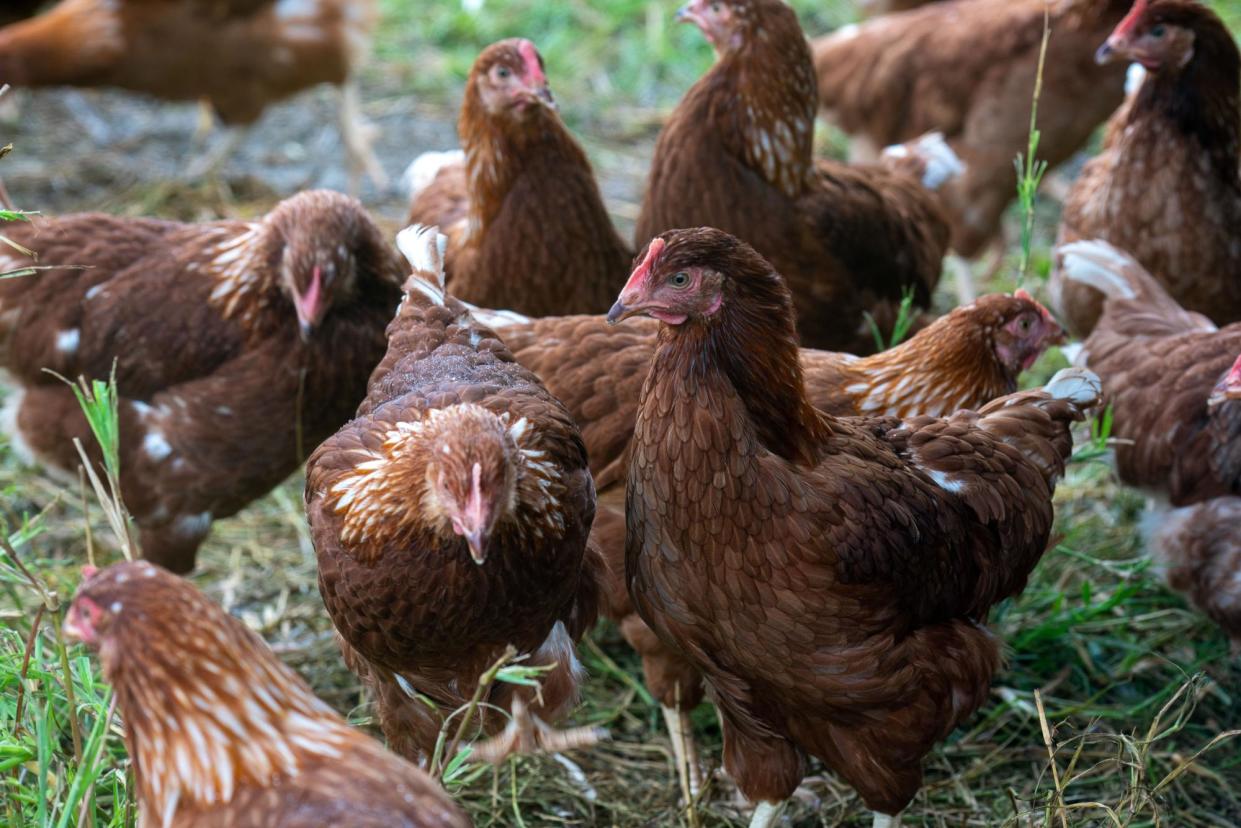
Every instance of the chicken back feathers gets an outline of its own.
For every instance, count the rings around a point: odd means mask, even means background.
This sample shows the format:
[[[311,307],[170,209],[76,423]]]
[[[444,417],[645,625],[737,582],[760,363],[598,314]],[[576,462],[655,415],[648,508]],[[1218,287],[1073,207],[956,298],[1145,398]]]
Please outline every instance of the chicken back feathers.
[[[442,168],[430,184],[414,196],[408,223],[444,225],[449,241],[445,266],[452,294],[471,303],[537,315],[604,312],[626,274],[633,254],[618,236],[607,213],[588,158],[557,115],[544,73],[542,58],[529,40],[509,39],[484,49],[470,72],[459,124],[465,160]]]
[[[384,329],[400,299],[400,259],[359,203],[335,192],[311,191],[286,200],[260,221],[192,225],[87,214],[14,226],[5,233],[38,253],[38,260],[0,252],[0,269],[36,264],[52,268],[27,277],[0,281],[0,336],[2,364],[23,386],[10,400],[7,422],[18,446],[53,469],[72,473],[79,464],[73,437],[97,454],[95,441],[70,389],[44,369],[69,377],[107,378],[115,366],[119,403],[122,496],[141,529],[143,554],[172,569],[187,571],[213,520],[233,514],[292,474],[307,451],[346,421],[365,394],[367,377],[385,352]]]
[[[64,632],[96,649],[125,724],[125,741],[133,761],[141,824],[171,828],[277,825],[299,828],[336,824],[367,827],[466,828],[470,822],[425,772],[387,752],[377,742],[351,727],[316,696],[298,675],[281,663],[261,639],[188,583],[149,563],[133,561],[88,574],[68,612]]]
[[[1169,586],[1187,595],[1194,605],[1220,626],[1232,641],[1234,653],[1241,650],[1241,540],[1236,527],[1241,524],[1241,497],[1226,496],[1174,510],[1160,516],[1149,541],[1156,560],[1160,562]]]
[[[910,289],[923,307],[938,281],[950,230],[934,194],[901,172],[882,168],[859,170],[812,159],[816,85],[808,47],[794,11],[780,0],[730,0],[718,3],[695,0],[683,16],[702,28],[720,55],[714,67],[689,90],[660,134],[635,235],[640,243],[669,228],[711,225],[742,236],[777,264],[790,281],[803,343],[814,347],[869,349],[862,313],[876,303],[900,302],[903,290]]]
[[[62,0],[44,14],[0,29],[0,78],[17,86],[114,86],[171,100],[208,99],[224,123],[245,125],[256,121],[268,104],[320,83],[343,84],[364,57],[378,16],[374,0],[312,0],[308,2],[280,2],[276,0]]]
[[[680,652],[707,676],[724,719],[724,765],[750,800],[787,799],[804,774],[806,754],[818,756],[856,787],[870,808],[899,813],[920,787],[920,758],[982,702],[999,660],[998,643],[980,626],[991,604],[1020,591],[1048,541],[1052,519],[1051,493],[1071,448],[1070,426],[1098,401],[1099,381],[1085,371],[1064,371],[1045,389],[1015,394],[947,418],[838,420],[815,411],[805,394],[788,291],[770,266],[748,246],[716,230],[670,232],[653,241],[610,314],[613,320],[644,312],[666,319],[642,398],[628,479],[626,576],[636,609],[664,643]]]
[[[952,221],[952,247],[964,256],[975,256],[999,233],[1001,217],[1017,191],[1013,159],[1027,148],[1031,105],[1046,10],[1052,19],[1039,113],[1039,157],[1054,167],[1073,156],[1123,100],[1124,66],[1098,66],[1093,58],[1097,47],[1127,11],[1130,0],[948,0],[842,29],[813,41],[820,104],[825,117],[851,135],[867,157],[883,146],[906,141],[932,130],[940,131],[965,164],[964,174],[943,186],[942,200]]]
[[[1095,241],[1061,245],[1056,254],[1063,278],[1107,295],[1102,316],[1085,345],[1082,358],[1103,380],[1113,412],[1112,430],[1118,472],[1122,482],[1164,495],[1175,505],[1184,505],[1223,495],[1241,494],[1241,373],[1232,370],[1241,352],[1241,322],[1219,329],[1203,315],[1182,309],[1139,263],[1107,242]]]
[[[1132,254],[1186,309],[1205,314],[1220,324],[1241,320],[1241,247],[1234,239],[1241,217],[1241,52],[1220,18],[1205,5],[1187,0],[1140,0],[1099,51],[1101,57],[1121,66],[1135,60],[1148,70],[1141,86],[1109,124],[1104,151],[1085,166],[1066,202],[1059,235],[1060,243],[1101,238]],[[1074,332],[1086,336],[1097,322],[1102,304],[1101,293],[1053,271],[1052,286],[1060,312]]]
[[[542,716],[553,717],[573,703],[580,674],[572,644],[596,618],[598,560],[585,549],[596,500],[581,438],[568,413],[468,310],[442,288],[442,253],[436,253],[434,232],[408,230],[401,237],[414,268],[400,311],[389,327],[389,351],[375,372],[357,417],[319,447],[308,463],[307,508],[319,561],[320,588],[350,663],[376,691],[382,727],[392,748],[409,757],[429,756],[443,716],[468,701],[480,675],[512,644],[533,663],[554,665],[542,688]],[[514,687],[498,682],[486,701],[507,708]],[[426,695],[441,707],[437,713],[406,692]],[[492,714],[483,720],[489,731],[501,722]]]

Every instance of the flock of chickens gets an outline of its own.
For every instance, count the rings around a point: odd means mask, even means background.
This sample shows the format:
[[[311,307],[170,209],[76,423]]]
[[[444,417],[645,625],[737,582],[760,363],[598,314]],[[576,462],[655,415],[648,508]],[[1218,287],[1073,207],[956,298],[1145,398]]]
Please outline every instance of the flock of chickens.
[[[984,626],[991,606],[1020,592],[1050,541],[1053,490],[1072,451],[1074,424],[1110,404],[1118,475],[1162,502],[1150,540],[1174,586],[1241,638],[1241,221],[1241,56],[1216,14],[1193,0],[940,0],[809,41],[782,0],[692,0],[677,13],[711,41],[719,58],[670,115],[656,147],[633,248],[612,227],[586,155],[558,117],[541,56],[528,39],[505,40],[482,51],[468,78],[459,126],[462,151],[419,158],[408,224],[393,247],[357,200],[324,190],[293,195],[260,220],[189,224],[86,213],[5,226],[0,272],[37,267],[35,275],[0,280],[0,362],[13,378],[8,424],[15,446],[51,470],[73,474],[91,432],[64,377],[117,377],[122,491],[147,560],[86,572],[65,629],[95,648],[119,697],[145,825],[465,826],[467,819],[423,769],[446,724],[508,647],[544,671],[539,688],[497,682],[482,697],[476,759],[589,746],[598,733],[555,729],[585,680],[574,646],[601,614],[618,622],[664,711],[685,796],[703,784],[688,713],[708,695],[721,715],[725,771],[754,807],[754,828],[773,825],[815,758],[854,786],[881,826],[894,826],[922,784],[922,758],[982,704],[1001,661],[1001,643]],[[350,85],[375,16],[367,0],[64,0],[40,16],[0,29],[0,83],[121,86],[168,98],[207,98],[227,123],[253,122],[266,103],[319,81],[345,84],[346,144],[360,171],[369,165]],[[213,521],[236,513],[296,470],[307,455],[305,501],[324,601],[346,662],[371,689],[390,752],[346,725],[254,635],[182,579]],[[1039,153],[1054,165],[1072,156],[1110,114],[1103,152],[1089,162],[1068,195],[1051,286],[1055,310],[1081,342],[1076,362],[1041,388],[1018,392],[1017,377],[1066,333],[1029,293],[983,296],[935,319],[926,310],[948,254],[974,257],[996,242],[1026,136],[1045,13],[1050,16]],[[844,165],[811,156],[816,113],[846,129],[867,161]],[[888,333],[907,294],[922,311],[908,341],[876,354],[866,314]]]

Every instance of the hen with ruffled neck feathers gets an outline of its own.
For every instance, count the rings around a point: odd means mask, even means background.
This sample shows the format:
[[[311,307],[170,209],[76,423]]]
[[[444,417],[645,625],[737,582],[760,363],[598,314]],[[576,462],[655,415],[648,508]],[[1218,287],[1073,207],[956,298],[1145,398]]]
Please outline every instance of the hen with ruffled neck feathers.
[[[1077,368],[1058,373],[1045,388],[1003,396],[976,411],[960,411],[944,418],[838,418],[816,411],[807,399],[787,290],[775,269],[748,245],[717,229],[671,230],[652,240],[608,316],[613,323],[641,313],[660,321],[659,344],[642,394],[626,482],[625,574],[633,607],[665,647],[682,655],[712,690],[721,715],[725,770],[756,808],[752,828],[770,828],[815,756],[856,788],[881,825],[892,823],[921,787],[921,758],[984,702],[1001,658],[998,643],[983,627],[991,605],[1020,592],[1047,544],[1052,524],[1051,496],[1072,448],[1071,428],[1100,397],[1098,378]]]
[[[543,59],[529,39],[509,39],[491,45],[480,54],[470,72],[458,126],[464,157],[461,161],[446,159],[429,185],[414,194],[408,223],[444,225],[449,241],[445,262],[448,281],[455,295],[470,303],[540,315],[605,311],[633,255],[614,230],[586,154],[561,121],[544,70]]]
[[[874,348],[861,337],[863,311],[888,302],[899,302],[904,289],[912,288],[919,304],[925,306],[938,279],[950,232],[934,192],[903,168],[853,168],[812,158],[817,90],[809,48],[793,10],[781,0],[692,0],[677,16],[701,29],[716,50],[717,62],[687,93],[660,134],[635,235],[640,244],[671,227],[716,226],[745,240],[777,266],[789,281],[803,345],[837,349]]]
[[[595,509],[595,493],[579,432],[566,411],[529,372],[516,364],[502,342],[443,287],[443,238],[432,229],[409,228],[397,238],[414,268],[399,312],[389,327],[389,351],[376,369],[358,417],[322,444],[307,463],[306,504],[319,564],[320,591],[340,637],[346,660],[375,693],[381,727],[392,749],[415,761],[430,757],[445,716],[469,701],[481,675],[512,645],[531,664],[549,665],[537,706],[531,690],[497,682],[482,701],[514,713],[514,728],[474,755],[505,756],[514,745],[531,742],[551,749],[581,743],[573,731],[557,734],[547,724],[572,707],[582,675],[573,644],[596,618],[598,559],[585,546]],[[495,712],[482,714],[483,731],[495,734],[504,722]]]
[[[65,634],[96,649],[125,725],[125,741],[133,762],[140,825],[162,828],[227,828],[258,825],[315,826],[334,824],[369,827],[466,828],[470,822],[425,772],[385,751],[377,742],[351,727],[315,695],[298,675],[281,663],[261,639],[214,604],[189,583],[148,562],[121,563],[98,572],[90,566],[64,621]]]

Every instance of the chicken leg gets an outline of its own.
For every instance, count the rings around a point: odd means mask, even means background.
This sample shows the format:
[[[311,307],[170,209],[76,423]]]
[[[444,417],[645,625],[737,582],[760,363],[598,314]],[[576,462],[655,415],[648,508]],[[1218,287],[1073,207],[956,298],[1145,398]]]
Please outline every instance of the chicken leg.
[[[349,171],[351,192],[358,190],[358,175],[364,170],[378,189],[385,189],[388,184],[388,179],[371,145],[377,129],[365,121],[361,111],[360,98],[356,80],[350,78],[340,89],[340,107],[339,111],[341,135],[346,151],[346,158]]]
[[[471,753],[472,759],[498,764],[513,755],[541,752],[555,753],[590,746],[607,737],[607,732],[601,728],[583,727],[558,730],[542,721],[537,715],[532,715],[523,699],[515,697],[512,704],[512,718],[503,732],[484,742],[475,745]]]
[[[667,706],[661,706],[674,754],[679,781],[687,803],[695,800],[702,788],[703,779],[690,720],[689,712]]]
[[[901,820],[901,814],[893,815],[884,814],[876,811],[873,814],[872,828],[900,828]]]
[[[778,802],[774,803],[770,802],[762,801],[756,807],[750,823],[749,828],[771,828],[776,822],[784,807],[785,802]]]

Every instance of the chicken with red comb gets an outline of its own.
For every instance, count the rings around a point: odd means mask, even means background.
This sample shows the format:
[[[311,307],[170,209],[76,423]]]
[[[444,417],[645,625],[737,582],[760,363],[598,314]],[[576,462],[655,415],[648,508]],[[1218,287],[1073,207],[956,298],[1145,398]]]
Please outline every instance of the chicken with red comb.
[[[257,635],[222,610],[188,582],[148,562],[138,560],[86,573],[65,618],[64,632],[98,652],[104,676],[114,689],[133,766],[140,825],[181,828],[275,825],[297,828],[335,824],[368,828],[466,828],[471,822],[424,771],[384,750],[376,741],[353,728],[315,695],[301,677],[282,663]]]
[[[432,228],[408,228],[397,239],[413,267],[399,312],[389,327],[389,350],[372,376],[368,395],[352,420],[317,448],[307,464],[306,509],[318,558],[320,590],[339,636],[346,661],[374,692],[381,726],[391,748],[410,759],[429,758],[446,716],[469,702],[482,675],[512,646],[527,665],[547,666],[540,691],[496,681],[480,699],[483,732],[496,734],[505,723],[498,711],[513,713],[511,726],[471,756],[497,759],[531,747],[561,749],[591,742],[593,732],[552,730],[550,723],[573,707],[583,675],[574,644],[596,619],[600,559],[586,544],[595,509],[595,492],[579,431],[566,410],[529,371],[516,364],[502,342],[443,287],[443,238]]]
[[[1139,63],[1145,70],[1145,80],[1109,123],[1102,152],[1086,164],[1066,200],[1059,230],[1059,244],[1096,239],[1107,241],[1133,256],[1184,309],[1204,314],[1220,325],[1241,320],[1241,247],[1235,240],[1241,217],[1241,53],[1232,34],[1211,7],[1192,0],[1138,0],[1098,51],[1098,60],[1111,64]],[[1051,284],[1053,304],[1075,335],[1089,335],[1102,312],[1103,294],[1053,268]]]
[[[1046,387],[1005,396],[979,409],[939,418],[836,418],[815,410],[806,394],[789,291],[771,265],[746,244],[720,230],[703,228],[668,232],[650,246],[608,316],[612,321],[655,313],[663,320],[637,418],[627,483],[625,576],[634,607],[660,640],[701,672],[721,713],[725,769],[757,808],[751,826],[768,828],[800,782],[813,755],[846,779],[877,814],[875,825],[893,825],[920,787],[922,757],[981,705],[1000,662],[1000,644],[984,626],[990,607],[1019,592],[1048,544],[1053,516],[1051,496],[1073,446],[1071,429],[1100,398],[1099,379],[1079,368],[1059,372]]]
[[[445,263],[449,288],[462,300],[486,307],[510,309],[534,315],[605,312],[627,272],[633,254],[616,232],[607,213],[588,158],[558,116],[539,54],[531,40],[511,39],[492,44],[480,54],[470,72],[458,128],[465,154],[459,159],[440,154],[439,169],[424,188],[414,194],[408,224],[440,224],[449,239]]]
[[[22,454],[75,481],[80,459],[72,443],[75,437],[99,460],[98,446],[72,392],[59,377],[106,380],[116,370],[121,493],[138,526],[143,555],[177,572],[189,571],[214,520],[231,516],[276,486],[297,469],[308,452],[348,420],[365,394],[367,378],[385,352],[384,330],[399,301],[403,267],[398,254],[357,200],[332,191],[306,191],[283,201],[260,220],[188,223],[84,213],[5,226],[5,235],[38,254],[36,260],[7,247],[0,251],[0,272],[36,265],[48,268],[32,277],[0,280],[0,364],[21,386],[7,401],[5,425]]]
[[[634,237],[641,246],[665,230],[707,224],[745,238],[781,269],[792,291],[801,339],[806,346],[869,353],[876,346],[863,315],[866,311],[889,325],[905,291],[912,291],[917,307],[928,308],[949,242],[949,227],[934,189],[955,173],[939,174],[939,168],[959,169],[959,164],[941,140],[908,144],[908,154],[947,152],[946,164],[857,167],[813,159],[812,149],[816,103],[816,83],[809,49],[794,10],[781,0],[691,0],[677,15],[700,28],[717,52],[717,63],[687,92],[660,133]]]

